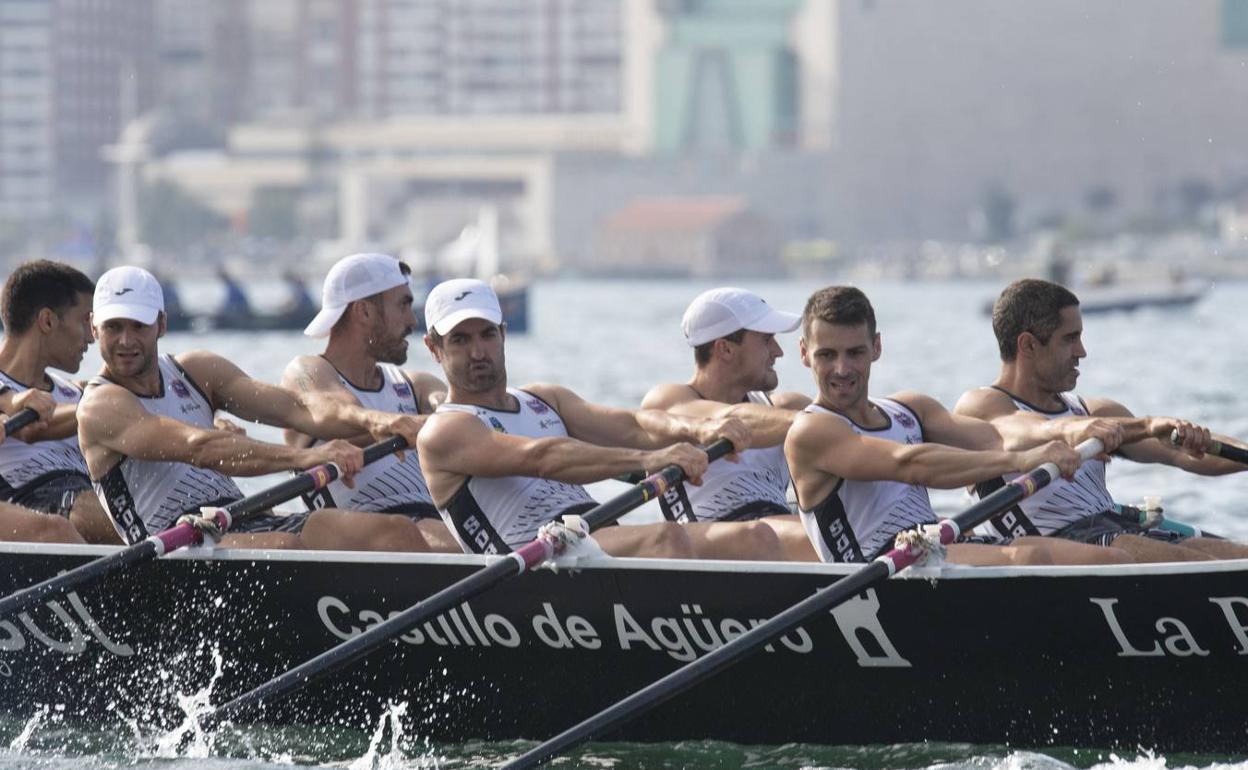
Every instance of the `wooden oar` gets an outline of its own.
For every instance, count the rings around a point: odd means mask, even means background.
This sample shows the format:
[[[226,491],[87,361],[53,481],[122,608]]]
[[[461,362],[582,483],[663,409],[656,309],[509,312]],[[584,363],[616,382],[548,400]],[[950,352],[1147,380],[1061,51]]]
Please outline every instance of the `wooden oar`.
[[[202,542],[202,532],[188,523],[182,523],[148,537],[140,542],[16,592],[0,600],[0,620],[28,608],[51,595],[67,592],[87,583],[100,579],[126,566],[154,559],[183,547]],[[321,489],[339,477],[341,471],[333,462],[308,469],[277,485],[234,502],[215,512],[214,521],[223,533],[227,531],[234,518],[270,508],[305,493]],[[364,449],[364,463],[368,464],[407,447],[403,437],[395,436]]]
[[[529,751],[504,766],[503,770],[517,770],[539,766],[567,749],[613,729],[681,693],[779,638],[816,615],[830,610],[906,568],[922,557],[924,549],[913,544],[897,547],[823,590],[783,611],[739,637],[695,660]],[[1024,499],[1056,478],[1059,472],[1055,464],[1047,463],[1027,474],[1014,479],[953,518],[939,521],[941,543],[948,545],[961,534]],[[1099,440],[1091,439],[1079,445],[1078,451],[1085,460],[1098,455],[1104,448]]]
[[[542,538],[537,538],[485,567],[352,638],[214,709],[200,718],[200,725],[206,730],[263,700],[282,696],[318,678],[360,659],[385,643],[395,639],[414,627],[481,594],[487,590],[540,564],[553,555],[553,545]],[[661,496],[668,488],[686,478],[683,470],[675,465],[670,465],[647,477],[627,491],[581,515],[591,532],[607,524],[648,501]],[[708,459],[712,462],[732,452],[732,444],[726,439],[720,439],[706,448]]]

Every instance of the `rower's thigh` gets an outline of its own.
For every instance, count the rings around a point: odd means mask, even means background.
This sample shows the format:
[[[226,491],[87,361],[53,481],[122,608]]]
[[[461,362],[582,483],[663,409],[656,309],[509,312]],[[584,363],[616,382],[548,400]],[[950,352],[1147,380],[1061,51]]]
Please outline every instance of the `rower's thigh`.
[[[113,525],[111,518],[104,510],[97,496],[89,492],[84,492],[76,496],[70,515],[70,520],[74,527],[86,542],[93,544],[122,544],[122,540]]]
[[[952,563],[979,566],[1009,566],[1040,565],[1052,563],[1043,551],[1034,547],[1010,545],[1006,546],[966,543],[955,543],[947,546],[946,559]]]
[[[416,520],[417,525],[431,552],[444,553],[462,553],[463,549],[455,539],[446,525],[440,520],[429,518]]]
[[[320,509],[309,514],[300,535],[305,547],[317,550],[403,551],[428,551],[429,547],[418,526],[406,516],[334,509]]]
[[[1016,538],[1013,542],[1014,546],[1035,548],[1046,554],[1046,562],[1056,564],[1080,564],[1099,565],[1133,563],[1135,559],[1125,550],[1102,546],[1082,543],[1057,537],[1045,537],[1030,536]]]
[[[1202,537],[1197,537],[1181,541],[1181,545],[1185,548],[1202,552],[1216,559],[1233,559],[1248,558],[1248,545],[1227,540]]]
[[[805,561],[816,562],[821,561],[799,517],[794,514],[781,515],[764,517],[761,521],[771,527],[779,539],[784,552],[784,559],[792,561]]]
[[[695,522],[684,525],[690,539],[695,557],[704,559],[755,560],[777,561],[783,559],[783,551],[778,537],[772,528],[761,520],[740,522]]]
[[[603,528],[596,531],[593,536],[607,554],[619,557],[688,558],[694,558],[694,553],[690,537],[682,525],[671,522],[640,525],[623,525]]]
[[[71,543],[82,544],[84,540],[69,521],[61,516],[33,511],[22,506],[0,501],[0,541],[55,543]]]
[[[1213,556],[1180,544],[1163,542],[1142,536],[1123,534],[1117,536],[1112,543],[1112,547],[1124,550],[1138,562],[1170,562],[1212,560]]]

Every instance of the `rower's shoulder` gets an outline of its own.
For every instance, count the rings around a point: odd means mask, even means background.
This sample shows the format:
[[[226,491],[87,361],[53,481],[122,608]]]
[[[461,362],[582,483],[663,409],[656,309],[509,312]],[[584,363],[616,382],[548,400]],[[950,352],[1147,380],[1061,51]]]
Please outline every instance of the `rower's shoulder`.
[[[337,385],[337,372],[329,362],[322,355],[299,355],[288,363],[283,372],[281,380],[281,386],[294,390],[303,391],[323,390],[331,386]]]
[[[962,394],[956,403],[953,410],[955,414],[989,420],[1017,411],[1017,405],[1004,391],[992,386],[984,386],[968,390]]]
[[[89,431],[93,428],[105,427],[125,418],[126,413],[132,408],[139,406],[137,396],[132,392],[119,384],[104,380],[95,380],[84,392],[76,407],[76,418],[79,424]]]
[[[805,394],[794,392],[777,392],[767,394],[772,405],[779,408],[800,411],[804,409],[812,403],[812,399]]]
[[[680,383],[662,383],[651,388],[642,400],[641,407],[647,409],[668,409],[679,404],[685,403],[699,399],[698,395],[688,384]]]

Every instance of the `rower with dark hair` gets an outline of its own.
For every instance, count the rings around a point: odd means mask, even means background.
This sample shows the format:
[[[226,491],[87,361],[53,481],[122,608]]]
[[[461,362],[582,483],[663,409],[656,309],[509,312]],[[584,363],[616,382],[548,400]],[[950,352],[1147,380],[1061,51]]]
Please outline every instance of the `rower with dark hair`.
[[[703,291],[687,308],[681,322],[686,343],[693,349],[694,373],[686,383],[665,383],[652,388],[642,402],[642,408],[664,409],[675,414],[709,418],[736,417],[751,431],[751,449],[739,453],[740,462],[710,465],[701,486],[675,484],[659,500],[665,518],[687,524],[695,544],[703,543],[705,548],[727,550],[732,558],[774,558],[767,535],[778,538],[784,557],[793,560],[818,560],[800,520],[789,509],[787,498],[790,479],[782,442],[798,411],[811,402],[801,393],[775,393],[779,381],[773,365],[783,353],[775,334],[794,331],[800,323],[800,316],[772,309],[761,297],[743,289],[727,287]]]
[[[1116,425],[1124,436],[1117,453],[1136,462],[1161,463],[1208,476],[1244,471],[1245,466],[1204,453],[1212,437],[1207,428],[1173,417],[1135,417],[1125,406],[1106,398],[1084,398],[1073,393],[1079,374],[1078,364],[1087,354],[1082,341],[1083,325],[1077,296],[1061,285],[1037,279],[1022,279],[1007,286],[994,305],[992,323],[1001,359],[1000,373],[993,385],[965,392],[955,409],[957,413],[991,421],[1031,419],[1054,437],[1076,435],[1090,420]],[[985,536],[1051,535],[1081,542],[1112,546],[1132,555],[1139,562],[1248,557],[1248,546],[1210,537],[1188,537],[1169,529],[1151,528],[1141,523],[1138,510],[1116,504],[1106,487],[1104,462],[1088,461],[1070,481],[1058,480],[979,529]],[[975,492],[984,495],[1003,484],[1008,475],[979,484]],[[1181,446],[1171,444],[1171,433],[1178,433]],[[1222,443],[1237,443],[1225,437],[1216,436]]]
[[[323,354],[296,357],[285,369],[282,385],[298,392],[311,392],[348,404],[408,415],[422,425],[444,395],[447,387],[434,375],[400,368],[408,359],[408,338],[416,328],[408,266],[389,255],[355,254],[339,260],[326,275],[320,312],[305,329],[305,334],[316,339],[328,338]],[[406,515],[415,521],[433,550],[459,552],[459,548],[442,521],[422,475],[417,452],[409,450],[402,457],[390,456],[372,464],[357,473],[350,488],[340,480],[304,498],[310,509],[332,507]],[[313,439],[295,430],[287,430],[286,441],[293,446],[311,446]]]
[[[363,466],[362,449],[338,438],[311,448],[295,448],[252,440],[243,435],[212,427],[215,410],[326,439],[369,433],[377,437],[397,433],[413,444],[419,425],[409,417],[368,410],[308,393],[298,394],[252,379],[225,358],[203,350],[160,356],[157,343],[165,330],[162,294],[155,277],[136,267],[119,267],[105,273],[98,282],[93,301],[93,327],[104,363],[101,373],[90,381],[78,410],[80,442],[96,491],[121,535],[131,544],[174,525],[184,515],[198,513],[201,507],[225,506],[244,497],[228,474],[255,475],[308,468],[333,461],[348,480]],[[238,519],[221,543],[234,546],[412,551],[428,550],[417,526],[404,517],[327,509],[286,516],[265,512]]]
[[[427,346],[436,361],[442,365],[449,387],[448,397],[419,434],[420,460],[435,503],[465,552],[506,553],[534,539],[543,526],[564,516],[583,513],[596,505],[582,485],[641,469],[651,472],[675,463],[697,484],[707,467],[707,454],[686,442],[710,443],[722,436],[730,439],[738,450],[747,448],[747,433],[738,421],[682,417],[655,410],[632,411],[588,403],[566,388],[549,383],[509,389],[504,350],[506,329],[496,294],[485,282],[457,278],[437,285],[426,300]],[[611,527],[599,530],[594,537],[606,552],[619,556],[690,557],[694,552],[687,534],[679,524],[666,522],[644,525]]]
[[[48,370],[50,366],[71,374],[77,372],[90,341],[89,321],[90,299],[95,286],[87,276],[69,265],[45,260],[23,263],[9,275],[0,293],[0,311],[6,332],[0,346],[0,410],[11,415],[29,406],[40,413],[39,423],[0,443],[0,516],[0,539],[81,543],[84,535],[92,542],[118,542],[94,496],[80,493],[91,488],[86,465],[77,443],[75,409],[82,392],[77,383]]]
[[[1064,442],[1039,440],[1031,423],[1001,423],[999,432],[991,423],[950,413],[935,399],[914,391],[904,391],[887,398],[869,397],[870,368],[883,352],[872,304],[859,289],[835,285],[816,292],[809,298],[802,318],[801,357],[814,375],[819,397],[795,419],[784,444],[798,499],[800,515],[813,544],[824,561],[865,562],[892,548],[897,533],[936,521],[926,487],[955,488],[1008,473],[1027,472],[1047,462],[1056,463],[1065,477],[1071,476],[1079,466],[1080,456]],[[1010,545],[996,546],[965,542],[949,546],[948,559],[969,564],[1014,564],[1062,562],[1114,563],[1130,560],[1124,554],[1103,548],[1041,538],[1017,538]],[[1096,423],[1077,441],[1096,436],[1111,450],[1116,444],[1116,432]]]

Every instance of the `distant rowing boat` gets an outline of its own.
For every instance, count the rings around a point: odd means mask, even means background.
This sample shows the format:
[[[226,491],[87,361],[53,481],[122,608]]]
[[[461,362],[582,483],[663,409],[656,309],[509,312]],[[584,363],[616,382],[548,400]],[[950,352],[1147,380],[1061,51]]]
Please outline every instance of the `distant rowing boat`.
[[[1213,286],[1208,282],[1192,280],[1178,283],[1158,284],[1114,285],[1099,287],[1087,287],[1076,290],[1082,315],[1118,312],[1130,312],[1148,308],[1167,309],[1180,309],[1189,307],[1204,297]],[[991,315],[994,301],[989,299],[983,306],[984,315]]]
[[[1195,750],[1239,754],[1248,751],[1241,701],[1248,684],[1248,562],[1206,562],[1187,566],[912,569],[627,727],[621,737],[645,741],[715,738],[742,743],[858,744],[933,741]],[[850,566],[617,560],[579,570],[540,571],[511,582],[414,631],[354,667],[267,708],[264,721],[371,725],[388,701],[407,701],[414,734],[437,740],[540,738],[553,734],[845,574]],[[42,705],[90,719],[136,718],[143,724],[180,722],[174,693],[200,691],[213,678],[215,650],[226,663],[212,699],[217,704],[328,648],[483,565],[482,557],[233,551],[160,560],[0,625],[0,710],[26,718]],[[0,545],[0,589],[6,593],[107,551],[101,546]]]

